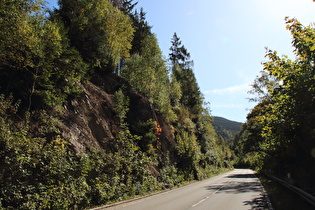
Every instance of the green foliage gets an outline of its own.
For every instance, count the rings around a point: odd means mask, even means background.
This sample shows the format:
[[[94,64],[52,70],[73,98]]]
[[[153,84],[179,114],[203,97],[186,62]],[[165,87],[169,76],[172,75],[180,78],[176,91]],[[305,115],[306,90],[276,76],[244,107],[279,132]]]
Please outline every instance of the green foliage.
[[[158,147],[160,147],[159,143],[160,139],[160,135],[162,130],[158,122],[154,121],[151,119],[147,120],[149,121],[144,122],[140,122],[133,126],[132,127],[133,130],[137,133],[142,134],[142,137],[138,143],[138,144],[142,151],[145,151],[149,156],[153,156],[156,157],[157,155],[157,151]]]
[[[74,156],[67,149],[67,143],[58,137],[54,140],[49,142],[41,138],[30,138],[26,137],[27,131],[15,127],[13,123],[12,118],[14,105],[11,98],[6,99],[1,95],[0,138],[0,148],[1,146],[0,159],[1,164],[0,173],[1,180],[0,183],[0,195],[3,207],[8,208],[31,209],[44,209],[53,208],[64,209],[82,205],[86,206],[88,201],[84,193],[89,190],[89,186],[85,183],[85,179],[77,174],[77,163]]]
[[[108,0],[84,0],[79,2],[71,0],[59,0],[60,8],[59,13],[61,18],[68,30],[68,35],[71,41],[71,43],[80,53],[85,61],[89,63],[93,67],[108,68],[112,73],[117,66],[120,59],[128,58],[134,31],[132,24],[128,16],[115,7]]]
[[[133,0],[109,0],[109,2],[111,2],[114,6],[119,8],[120,10],[126,14],[132,15],[131,14],[131,13],[134,8],[138,3],[139,2],[133,3]]]
[[[174,33],[171,42],[172,46],[170,48],[169,58],[173,66],[178,65],[180,69],[189,69],[192,67],[193,63],[194,62],[190,61],[190,53],[189,53],[184,45],[182,45],[182,43],[180,39],[177,35],[178,34]]]
[[[219,135],[224,138],[225,141],[230,144],[234,142],[233,141],[235,137],[240,131],[243,123],[232,121],[219,117],[213,117],[214,119],[213,126],[214,126],[216,131],[218,134]]]
[[[121,76],[128,80],[133,87],[147,96],[168,121],[172,121],[175,116],[172,110],[170,103],[170,98],[169,94],[170,88],[170,83],[168,77],[168,71],[165,60],[162,57],[162,53],[158,45],[156,37],[153,35],[151,35],[146,37],[143,41],[143,48],[141,48],[141,55],[137,54],[132,55],[130,59],[126,61],[125,68],[123,68],[121,72]]]
[[[171,75],[170,93],[170,102],[173,107],[179,106],[180,104],[180,100],[182,96],[181,84],[177,80],[175,75],[174,74],[174,70],[173,73]],[[178,68],[178,66],[174,67],[177,68]]]
[[[78,83],[85,72],[85,66],[75,52],[69,48],[68,39],[65,37],[61,27],[58,23],[47,20],[45,12],[42,8],[43,4],[40,0],[36,1],[9,1],[5,0],[2,4],[1,9],[2,17],[0,22],[0,26],[7,29],[0,32],[0,47],[1,51],[0,56],[1,81],[0,90],[7,95],[12,92],[15,97],[22,100],[21,110],[29,111],[33,108],[38,108],[39,104],[60,110],[60,108],[65,99],[70,95],[79,93]]]
[[[114,103],[115,103],[114,107],[114,111],[116,112],[119,123],[122,126],[124,124],[126,117],[127,114],[129,110],[129,98],[126,96],[124,94],[121,88],[115,93],[114,98]]]
[[[0,4],[0,27],[4,29],[0,31],[0,208],[13,209],[83,209],[175,186],[189,180],[205,178],[221,167],[228,167],[231,155],[225,144],[217,137],[213,128],[210,113],[202,107],[203,99],[193,72],[189,54],[178,38],[174,39],[171,59],[173,63],[171,76],[166,61],[163,57],[156,38],[147,22],[143,10],[131,14],[135,4],[128,0],[95,0],[89,1],[59,0],[60,8],[47,15],[44,3],[40,0],[2,0]],[[107,76],[125,63],[120,73],[133,86],[119,84],[124,80],[116,76],[115,87],[109,87],[112,98],[108,100],[112,106],[106,110],[109,116],[114,116],[109,122],[114,139],[106,139],[96,148],[86,145],[83,153],[75,153],[69,141],[61,137],[63,132],[70,132],[65,128],[71,111],[70,98],[79,96],[86,88],[84,83],[94,76],[93,70],[109,70],[109,72],[97,72],[98,76]],[[130,126],[128,116],[131,100],[137,99],[128,97],[135,89],[149,98],[148,110],[143,110],[151,116]],[[129,59],[129,50],[133,55]],[[146,102],[146,97],[140,96]]]
[[[162,166],[160,170],[160,178],[163,185],[163,188],[172,188],[184,182],[185,181],[184,174],[179,171],[175,166],[170,163],[170,161],[169,156],[167,156],[165,161],[162,162]]]
[[[180,157],[179,166],[183,171],[185,175],[185,178],[189,180],[198,179],[198,162],[200,154],[200,147],[198,143],[197,142],[196,136],[187,132],[181,132],[183,133],[177,135],[176,137],[177,143],[177,149],[176,147],[179,157]]]
[[[174,131],[173,135],[176,140],[176,154],[178,158],[178,170],[184,175],[185,179],[197,179],[203,177],[199,163],[203,162],[201,168],[205,169],[210,165],[222,166],[223,167],[231,164],[224,164],[224,161],[229,161],[226,153],[219,151],[224,150],[223,145],[217,146],[218,143],[216,135],[212,125],[212,120],[209,113],[202,106],[203,100],[197,83],[192,70],[192,61],[189,60],[189,54],[184,46],[180,46],[180,41],[170,49],[174,51],[174,65],[170,81],[166,66],[154,35],[147,35],[145,39],[141,42],[143,44],[139,54],[133,54],[131,58],[127,60],[125,67],[121,70],[121,75],[128,80],[133,87],[145,94],[163,115],[166,120],[174,123]],[[156,135],[150,130],[153,128],[145,128],[148,130],[139,144],[143,150],[149,151],[148,154],[157,155],[155,148],[157,146],[155,142]],[[136,126],[148,127],[141,123]],[[177,58],[175,55],[175,50],[177,53]]]
[[[141,55],[142,48],[145,47],[144,41],[147,37],[152,35],[151,28],[146,20],[145,13],[141,7],[140,12],[139,12],[136,10],[134,14],[130,17],[133,21],[133,26],[135,30],[134,37],[132,43],[132,48],[130,52],[132,55],[135,54],[139,54]]]
[[[208,111],[204,110],[203,114],[196,118],[191,114],[187,108],[181,107],[176,107],[177,120],[174,126],[176,130],[175,135],[176,143],[176,152],[179,158],[178,166],[181,171],[185,175],[185,179],[200,179],[204,178],[209,174],[206,170],[212,167],[217,168],[231,168],[231,163],[232,151],[226,146],[224,141],[220,141],[212,125],[212,117],[210,116]]]
[[[312,182],[309,176],[302,172],[309,166],[314,164],[315,159],[311,154],[311,150],[315,147],[314,142],[314,117],[315,111],[314,95],[315,91],[314,82],[314,60],[315,30],[312,26],[304,27],[296,20],[287,18],[287,29],[291,31],[293,38],[292,44],[295,49],[296,60],[289,60],[287,56],[279,57],[276,51],[267,50],[266,56],[270,60],[263,63],[264,69],[261,77],[257,79],[254,85],[254,91],[261,93],[260,102],[247,117],[247,122],[240,136],[239,143],[239,149],[245,161],[252,159],[249,163],[254,167],[271,172],[279,176],[285,176],[289,172],[292,178],[297,184],[309,189],[315,189],[315,185],[308,185]],[[315,170],[309,169],[308,174],[314,174]]]
[[[181,96],[180,103],[184,106],[188,107],[193,114],[197,115],[201,114],[202,111],[203,97],[201,93],[193,71],[193,61],[190,60],[190,55],[185,47],[181,42],[179,37],[174,33],[171,43],[173,44],[170,48],[171,53],[169,54],[169,58],[171,62],[172,66],[172,73],[176,79],[180,83],[181,91]]]
[[[2,206],[6,208],[31,209],[70,209],[84,208],[93,205],[99,205],[110,201],[123,199],[128,197],[142,194],[160,189],[161,185],[149,169],[157,164],[154,160],[145,155],[136,144],[140,138],[130,133],[126,128],[122,130],[117,134],[116,139],[111,146],[112,152],[107,154],[99,150],[90,149],[90,153],[74,155],[69,148],[69,144],[57,136],[52,142],[42,138],[27,138],[27,131],[21,131],[13,125],[14,122],[12,118],[16,110],[16,106],[13,102],[13,98],[5,98],[1,95],[0,106],[1,110],[0,121],[0,145],[1,149],[0,156],[0,161],[1,165],[0,172],[0,195]]]

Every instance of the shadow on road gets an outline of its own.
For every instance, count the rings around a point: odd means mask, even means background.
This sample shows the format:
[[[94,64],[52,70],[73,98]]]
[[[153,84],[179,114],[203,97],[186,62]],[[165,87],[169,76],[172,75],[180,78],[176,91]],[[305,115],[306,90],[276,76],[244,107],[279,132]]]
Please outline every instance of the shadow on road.
[[[243,204],[249,208],[250,209],[256,209],[254,210],[263,209],[269,209],[266,197],[265,196],[262,192],[262,187],[259,181],[254,181],[253,178],[258,178],[253,174],[236,174],[225,177],[225,178],[229,178],[233,181],[227,181],[220,185],[216,185],[208,186],[205,188],[210,191],[214,191],[216,195],[217,194],[235,194],[250,193],[254,193],[255,196],[250,200],[243,201]]]
[[[226,182],[222,185],[220,185],[208,186],[207,189],[208,190],[216,191],[216,193],[221,193],[236,194],[250,192],[261,192],[261,186],[259,183],[255,182]]]
[[[225,177],[227,178],[245,178],[243,179],[248,178],[255,178],[257,177],[253,174],[237,174],[235,175],[236,174]]]
[[[269,209],[266,201],[266,197],[261,193],[261,186],[259,183],[255,182],[227,182],[222,185],[208,186],[207,189],[212,191],[214,190],[216,194],[238,194],[251,192],[260,193],[251,200],[245,201],[243,202],[245,206],[249,206],[249,208],[253,210],[264,209]]]
[[[266,201],[266,199],[262,194],[261,196],[256,198],[251,201],[246,201],[242,202],[247,206],[247,205],[251,207],[252,210],[256,210],[269,209],[268,205]]]

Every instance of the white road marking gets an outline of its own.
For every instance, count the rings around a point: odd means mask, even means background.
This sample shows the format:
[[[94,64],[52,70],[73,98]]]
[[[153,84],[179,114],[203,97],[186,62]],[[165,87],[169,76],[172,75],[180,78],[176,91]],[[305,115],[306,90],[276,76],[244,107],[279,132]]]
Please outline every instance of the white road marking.
[[[197,206],[206,200],[212,195],[216,194],[218,192],[225,186],[233,181],[234,181],[235,177],[233,178],[231,179],[233,180],[228,181],[227,184],[223,185],[218,189],[211,194],[211,195],[204,198],[197,203],[196,204],[192,205],[192,209],[193,208]]]
[[[206,200],[207,199],[210,197],[208,195],[207,197],[201,200],[197,203],[191,206],[194,207],[195,207]]]

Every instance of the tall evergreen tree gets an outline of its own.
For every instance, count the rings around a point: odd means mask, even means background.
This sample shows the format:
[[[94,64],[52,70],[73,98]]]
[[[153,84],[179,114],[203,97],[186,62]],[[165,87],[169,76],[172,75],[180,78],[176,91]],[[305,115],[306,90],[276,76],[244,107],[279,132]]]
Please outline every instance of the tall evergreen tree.
[[[135,30],[134,37],[132,43],[132,47],[130,53],[132,54],[136,53],[141,54],[141,48],[144,47],[143,42],[145,39],[147,37],[151,35],[152,35],[151,28],[152,28],[148,23],[145,16],[146,14],[143,9],[142,7],[138,13],[137,9],[131,17],[133,21],[133,27]]]
[[[173,66],[176,64],[178,64],[180,68],[184,69],[191,68],[192,68],[193,64],[193,63],[190,59],[190,54],[182,43],[182,42],[176,33],[174,33],[172,38],[171,43],[172,44],[170,48],[169,58]]]
[[[173,73],[178,82],[180,83],[182,92],[182,96],[180,101],[182,105],[187,106],[193,114],[199,115],[202,111],[202,102],[203,98],[201,93],[193,71],[193,62],[190,58],[190,54],[182,43],[182,42],[175,32],[171,41],[172,45],[170,48],[169,60],[170,59],[172,66]]]
[[[109,0],[114,6],[118,8],[127,15],[131,15],[134,8],[138,3],[138,2],[133,3],[134,0]]]

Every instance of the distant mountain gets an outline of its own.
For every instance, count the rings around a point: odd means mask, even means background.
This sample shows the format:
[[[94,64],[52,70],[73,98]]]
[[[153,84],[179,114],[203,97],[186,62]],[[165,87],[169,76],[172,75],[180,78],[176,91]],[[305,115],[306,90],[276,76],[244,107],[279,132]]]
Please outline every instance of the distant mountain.
[[[240,132],[241,128],[241,127],[243,123],[229,120],[222,117],[214,116],[213,118],[214,120],[213,125],[218,135],[222,137],[227,143],[230,143],[234,138],[236,134]]]

